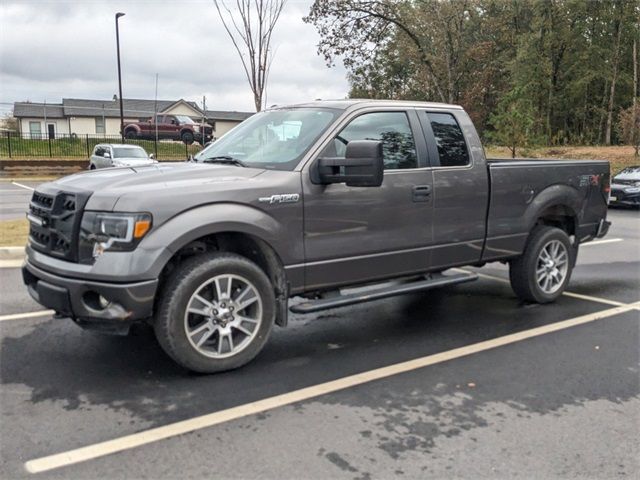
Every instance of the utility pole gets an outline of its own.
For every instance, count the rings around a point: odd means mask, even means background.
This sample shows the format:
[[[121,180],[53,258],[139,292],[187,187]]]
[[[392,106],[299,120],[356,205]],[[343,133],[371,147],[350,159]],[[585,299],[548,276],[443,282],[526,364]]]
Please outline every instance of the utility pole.
[[[204,148],[205,142],[205,127],[206,107],[206,96],[203,95],[203,113],[202,117],[201,134],[201,141]]]
[[[115,14],[116,33],[117,53],[118,84],[119,82],[119,96],[120,118],[120,126],[121,140],[124,144],[124,121],[123,104],[122,89],[121,66],[120,52],[119,35],[119,18],[126,14],[119,12]]]
[[[153,121],[155,129],[155,139],[154,146],[156,161],[158,156],[158,135],[157,112],[157,108],[158,86],[158,80],[160,74],[156,73],[155,89],[154,106],[154,112]]]
[[[634,147],[634,156],[639,157],[640,141],[638,137],[638,131],[640,128],[637,123],[637,99],[638,77],[638,67],[637,44],[637,36],[633,43],[633,92],[632,115],[632,140]]]

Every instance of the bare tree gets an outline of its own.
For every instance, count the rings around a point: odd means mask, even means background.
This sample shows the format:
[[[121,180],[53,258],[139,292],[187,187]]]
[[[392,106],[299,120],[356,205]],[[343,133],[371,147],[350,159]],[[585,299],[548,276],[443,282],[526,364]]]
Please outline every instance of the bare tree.
[[[256,111],[260,111],[263,106],[263,98],[266,98],[266,88],[269,72],[273,58],[273,52],[270,47],[273,31],[287,0],[235,0],[235,8],[229,6],[225,0],[213,0],[224,27],[240,57],[246,76],[253,94]]]

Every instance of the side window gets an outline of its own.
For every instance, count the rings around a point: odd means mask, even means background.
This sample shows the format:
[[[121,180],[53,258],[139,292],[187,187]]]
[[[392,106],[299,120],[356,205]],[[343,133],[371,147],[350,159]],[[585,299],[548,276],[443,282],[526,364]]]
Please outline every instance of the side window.
[[[103,154],[103,148],[99,146],[96,146],[94,150],[93,155],[98,156],[102,156]]]
[[[431,112],[427,113],[437,145],[440,163],[440,166],[450,167],[453,166],[464,166],[469,165],[470,160],[463,133],[454,116],[448,113],[436,113]]]
[[[415,143],[407,115],[403,112],[377,112],[364,114],[354,119],[339,133],[325,150],[322,156],[344,157],[346,150],[346,145],[353,140],[374,140],[383,141],[384,169],[404,169],[417,167],[417,157]]]
[[[156,118],[156,123],[161,124],[165,123],[165,117],[161,115],[157,115]]]

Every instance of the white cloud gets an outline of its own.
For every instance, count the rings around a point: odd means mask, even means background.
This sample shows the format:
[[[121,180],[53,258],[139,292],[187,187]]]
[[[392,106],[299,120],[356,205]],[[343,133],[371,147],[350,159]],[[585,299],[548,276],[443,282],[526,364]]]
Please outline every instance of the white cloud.
[[[0,103],[24,100],[56,102],[65,97],[110,99],[117,90],[114,13],[121,10],[127,15],[120,19],[120,27],[124,97],[153,99],[155,74],[160,73],[159,99],[183,98],[200,102],[203,95],[207,95],[207,106],[212,109],[253,110],[253,101],[239,58],[219,19],[212,0],[172,1],[39,1],[19,1],[0,3]],[[343,98],[349,91],[343,68],[327,68],[315,49],[318,39],[315,29],[302,21],[312,1],[288,1],[276,29],[273,41],[277,53],[271,71],[268,93],[268,104],[286,104],[322,98]]]

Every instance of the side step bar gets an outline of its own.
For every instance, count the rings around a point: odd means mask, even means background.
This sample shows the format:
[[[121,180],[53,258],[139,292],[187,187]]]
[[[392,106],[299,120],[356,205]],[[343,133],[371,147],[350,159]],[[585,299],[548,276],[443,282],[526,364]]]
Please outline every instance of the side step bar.
[[[414,281],[409,283],[397,284],[387,287],[372,289],[356,293],[329,298],[303,302],[290,307],[291,312],[300,314],[304,314],[371,301],[399,295],[417,292],[445,286],[469,282],[477,279],[479,275],[472,273],[464,274],[446,275],[438,274],[424,280]]]

